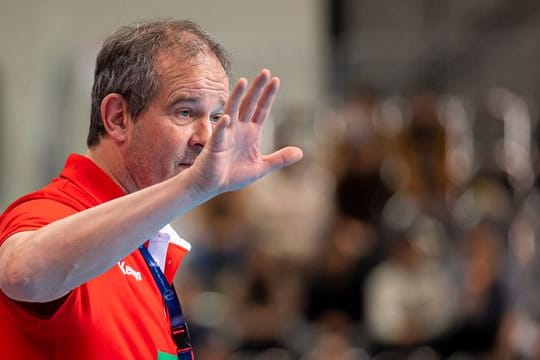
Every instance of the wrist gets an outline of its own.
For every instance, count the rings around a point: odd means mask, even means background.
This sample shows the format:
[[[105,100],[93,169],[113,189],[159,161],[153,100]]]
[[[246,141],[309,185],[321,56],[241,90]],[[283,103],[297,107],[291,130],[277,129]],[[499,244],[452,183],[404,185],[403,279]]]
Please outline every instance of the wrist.
[[[172,179],[175,183],[175,189],[180,190],[178,194],[178,198],[189,203],[188,207],[192,208],[199,205],[216,196],[220,193],[217,188],[211,186],[210,182],[206,178],[205,176],[192,167],[181,171],[176,177]]]

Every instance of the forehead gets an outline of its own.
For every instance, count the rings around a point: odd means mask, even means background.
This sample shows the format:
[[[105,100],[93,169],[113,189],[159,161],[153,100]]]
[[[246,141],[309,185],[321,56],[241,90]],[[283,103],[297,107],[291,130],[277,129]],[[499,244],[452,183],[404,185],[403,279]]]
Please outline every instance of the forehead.
[[[212,54],[207,52],[201,53],[193,57],[187,58],[176,53],[177,52],[166,51],[159,54],[156,59],[155,64],[155,69],[160,81],[160,96],[165,97],[169,100],[181,94],[193,97],[201,97],[215,99],[221,102],[225,102],[228,96],[229,80],[226,73],[218,59]]]

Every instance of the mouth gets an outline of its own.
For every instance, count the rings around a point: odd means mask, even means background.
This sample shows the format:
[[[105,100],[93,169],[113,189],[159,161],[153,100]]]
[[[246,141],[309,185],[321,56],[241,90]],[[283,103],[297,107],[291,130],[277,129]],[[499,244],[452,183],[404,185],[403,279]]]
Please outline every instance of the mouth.
[[[193,163],[189,162],[190,163],[180,163],[178,166],[179,168],[183,170],[184,169],[190,168],[191,167]]]
[[[192,166],[196,159],[199,154],[198,152],[192,151],[188,151],[190,152],[186,152],[183,156],[181,156],[177,159],[178,163],[178,167],[180,170],[184,170],[189,168]]]

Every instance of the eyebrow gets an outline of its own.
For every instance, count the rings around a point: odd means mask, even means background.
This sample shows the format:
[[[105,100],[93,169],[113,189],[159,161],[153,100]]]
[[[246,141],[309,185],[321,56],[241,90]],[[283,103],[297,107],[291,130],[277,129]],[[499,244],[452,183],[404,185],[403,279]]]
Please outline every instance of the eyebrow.
[[[173,106],[179,103],[190,103],[194,104],[200,101],[200,98],[194,97],[184,96],[180,96],[176,98],[175,98],[170,102],[170,106]]]
[[[182,96],[178,96],[180,97],[175,98],[171,101],[170,106],[174,106],[180,103],[185,103],[196,104],[201,101],[201,97]],[[220,105],[218,108],[221,110],[225,107],[226,101],[224,100],[220,100]]]

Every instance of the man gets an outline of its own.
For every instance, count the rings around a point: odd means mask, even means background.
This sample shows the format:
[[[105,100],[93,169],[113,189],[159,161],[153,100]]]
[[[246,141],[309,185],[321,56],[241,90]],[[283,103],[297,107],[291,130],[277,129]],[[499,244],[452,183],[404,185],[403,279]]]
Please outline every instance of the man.
[[[122,27],[106,40],[97,58],[87,154],[70,156],[60,176],[43,189],[19,199],[7,209],[0,219],[0,358],[19,359],[149,359],[191,356],[181,311],[169,286],[182,257],[189,247],[167,224],[180,215],[221,193],[241,188],[274,170],[290,165],[301,159],[302,151],[295,147],[286,147],[266,156],[259,153],[260,130],[268,115],[280,81],[270,76],[269,70],[262,70],[249,87],[245,79],[239,79],[229,95],[228,69],[229,63],[223,49],[193,22],[167,20]],[[159,272],[167,280],[160,284]]]

